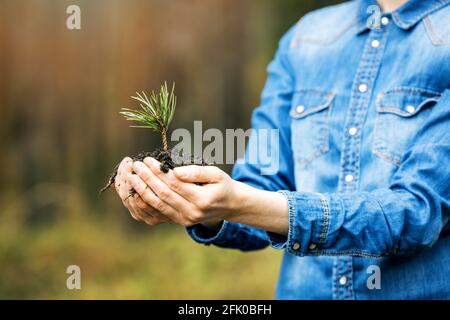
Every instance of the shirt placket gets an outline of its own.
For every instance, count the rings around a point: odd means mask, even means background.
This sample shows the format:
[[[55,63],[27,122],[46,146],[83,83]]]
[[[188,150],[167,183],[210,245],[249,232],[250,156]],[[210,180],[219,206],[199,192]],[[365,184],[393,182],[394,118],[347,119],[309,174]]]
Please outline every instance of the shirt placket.
[[[361,140],[363,127],[373,94],[373,90],[376,79],[381,63],[388,36],[390,18],[384,15],[381,20],[381,28],[369,30],[362,56],[353,82],[349,108],[346,118],[341,159],[339,181],[339,192],[356,192],[359,188]],[[353,280],[353,258],[350,256],[340,256],[335,258],[333,269],[333,299],[354,299]]]

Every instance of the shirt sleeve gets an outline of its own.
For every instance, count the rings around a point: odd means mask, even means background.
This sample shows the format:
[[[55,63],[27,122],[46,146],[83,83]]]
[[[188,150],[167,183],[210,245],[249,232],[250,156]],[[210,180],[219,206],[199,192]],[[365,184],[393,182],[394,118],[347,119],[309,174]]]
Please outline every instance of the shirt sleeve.
[[[347,255],[377,257],[398,254],[411,254],[421,249],[432,246],[438,239],[442,231],[448,226],[450,209],[450,90],[446,90],[441,99],[434,107],[426,123],[415,136],[414,143],[404,156],[400,166],[391,179],[389,188],[375,190],[370,192],[316,194],[305,192],[283,192],[289,204],[289,231],[286,237],[268,233],[272,246],[279,249],[285,249],[296,256],[315,255]]]
[[[234,167],[232,175],[234,179],[260,189],[272,191],[285,190],[294,190],[293,160],[290,145],[290,124],[287,120],[293,91],[293,81],[292,74],[286,54],[290,44],[294,26],[281,40],[275,57],[268,67],[268,78],[261,97],[261,104],[252,114],[252,132],[250,136],[244,159],[239,160]],[[245,250],[255,250],[264,248],[270,245],[268,234],[263,230],[237,223],[225,221],[218,229],[213,232],[200,225],[193,226],[187,229],[189,235],[196,241],[203,244],[213,244],[221,247]],[[276,143],[271,143],[272,137],[279,139]],[[269,152],[271,157],[264,156],[265,151]],[[271,159],[277,159],[274,163]]]

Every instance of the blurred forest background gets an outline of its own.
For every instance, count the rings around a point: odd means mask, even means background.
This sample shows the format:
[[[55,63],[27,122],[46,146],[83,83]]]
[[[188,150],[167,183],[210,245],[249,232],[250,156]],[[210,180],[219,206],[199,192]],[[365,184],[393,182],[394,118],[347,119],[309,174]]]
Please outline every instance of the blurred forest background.
[[[157,88],[164,80],[177,82],[178,108],[172,128],[193,128],[193,120],[203,120],[203,128],[249,128],[251,111],[259,102],[259,95],[266,77],[266,66],[273,56],[280,36],[306,12],[338,1],[286,0],[5,0],[0,0],[0,139],[2,147],[0,161],[0,299],[93,298],[153,299],[248,298],[269,299],[273,297],[281,254],[271,249],[249,254],[197,245],[187,237],[183,228],[172,225],[150,228],[131,219],[112,190],[98,200],[97,193],[116,163],[124,156],[159,146],[158,134],[130,128],[118,113],[121,107],[130,106],[130,96],[136,91]],[[82,30],[66,29],[66,6],[77,3],[81,8]],[[67,290],[66,285],[66,267],[74,264],[81,267],[81,290]]]

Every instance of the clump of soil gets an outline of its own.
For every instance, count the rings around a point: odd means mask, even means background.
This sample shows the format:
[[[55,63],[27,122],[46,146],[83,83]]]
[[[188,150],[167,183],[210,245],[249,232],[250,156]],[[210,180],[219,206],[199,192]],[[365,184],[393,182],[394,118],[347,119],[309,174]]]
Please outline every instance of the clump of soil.
[[[157,149],[151,152],[146,152],[144,151],[130,158],[134,161],[143,161],[146,157],[151,157],[155,159],[161,163],[160,170],[164,173],[168,172],[176,167],[192,165],[198,165],[205,166],[210,165],[202,159],[196,162],[192,155],[187,161],[175,162],[172,158],[171,154],[171,150]],[[100,195],[111,187],[115,182],[115,180],[120,163],[117,164],[106,185],[99,192]],[[130,190],[130,196],[132,196],[136,193],[135,190]]]

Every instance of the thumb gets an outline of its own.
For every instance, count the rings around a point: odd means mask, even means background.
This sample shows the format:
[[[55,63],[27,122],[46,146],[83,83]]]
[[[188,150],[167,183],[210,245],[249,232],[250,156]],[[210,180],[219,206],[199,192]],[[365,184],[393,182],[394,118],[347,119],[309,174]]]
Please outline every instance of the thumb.
[[[173,171],[176,177],[181,180],[185,182],[196,183],[212,183],[220,181],[223,175],[223,171],[216,167],[212,166],[200,166],[192,165],[191,166],[175,167]]]

